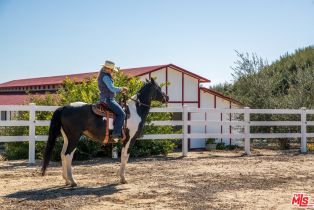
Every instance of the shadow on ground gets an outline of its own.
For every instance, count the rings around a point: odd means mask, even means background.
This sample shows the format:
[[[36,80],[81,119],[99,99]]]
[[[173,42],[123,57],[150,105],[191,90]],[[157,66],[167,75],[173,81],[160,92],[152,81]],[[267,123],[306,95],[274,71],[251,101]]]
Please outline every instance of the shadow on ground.
[[[29,200],[38,201],[54,199],[59,198],[63,198],[73,196],[83,196],[90,195],[99,196],[99,197],[107,195],[111,195],[120,191],[122,190],[116,188],[117,184],[111,184],[109,185],[94,188],[90,187],[77,187],[73,188],[69,187],[59,187],[47,188],[36,190],[29,190],[21,191],[6,195],[5,198],[13,198],[25,200]]]

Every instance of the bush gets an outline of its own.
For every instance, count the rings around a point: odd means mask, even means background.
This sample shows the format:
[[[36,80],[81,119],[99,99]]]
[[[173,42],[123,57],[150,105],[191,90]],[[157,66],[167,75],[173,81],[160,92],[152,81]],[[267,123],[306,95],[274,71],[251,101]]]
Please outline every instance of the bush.
[[[310,151],[314,151],[314,144],[312,143],[308,143],[307,146],[307,150]]]
[[[225,150],[234,150],[240,147],[237,145],[227,145],[226,147],[225,145]]]
[[[9,143],[6,143],[5,146],[5,152],[4,154],[5,158],[10,160],[27,159],[28,157],[28,144],[29,146],[28,142],[13,142]]]
[[[238,148],[240,147],[237,145],[225,145],[225,143],[218,143],[216,147],[216,150],[234,150]]]
[[[216,150],[224,150],[225,148],[225,143],[217,143],[216,148]]]
[[[166,155],[171,152],[173,151],[176,146],[175,142],[172,140],[137,140],[132,149],[130,155],[133,157],[142,157],[156,155],[163,154],[161,155]]]
[[[206,140],[206,144],[215,144],[215,139],[213,138],[209,138]]]

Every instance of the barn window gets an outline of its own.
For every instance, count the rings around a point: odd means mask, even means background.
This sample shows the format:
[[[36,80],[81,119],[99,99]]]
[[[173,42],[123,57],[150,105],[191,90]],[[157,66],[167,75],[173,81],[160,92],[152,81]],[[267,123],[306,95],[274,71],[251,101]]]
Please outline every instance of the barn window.
[[[6,111],[1,111],[1,120],[3,121],[7,120],[7,118]]]

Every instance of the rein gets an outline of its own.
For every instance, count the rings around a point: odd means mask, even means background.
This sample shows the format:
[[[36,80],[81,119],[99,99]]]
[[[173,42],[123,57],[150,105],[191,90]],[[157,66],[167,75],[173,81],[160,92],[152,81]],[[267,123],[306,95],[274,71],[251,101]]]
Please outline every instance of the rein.
[[[125,95],[126,98],[131,100],[137,103],[141,106],[142,106],[142,105],[150,108],[150,105],[145,104],[139,101],[141,100],[138,99],[138,95],[137,94],[137,99],[134,99]]]

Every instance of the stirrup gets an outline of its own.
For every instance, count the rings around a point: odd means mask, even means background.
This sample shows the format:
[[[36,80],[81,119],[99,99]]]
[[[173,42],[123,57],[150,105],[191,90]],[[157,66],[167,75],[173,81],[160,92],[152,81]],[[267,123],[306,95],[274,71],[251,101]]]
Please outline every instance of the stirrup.
[[[113,142],[114,143],[118,143],[119,142],[121,138],[120,137],[116,137],[111,139]]]

